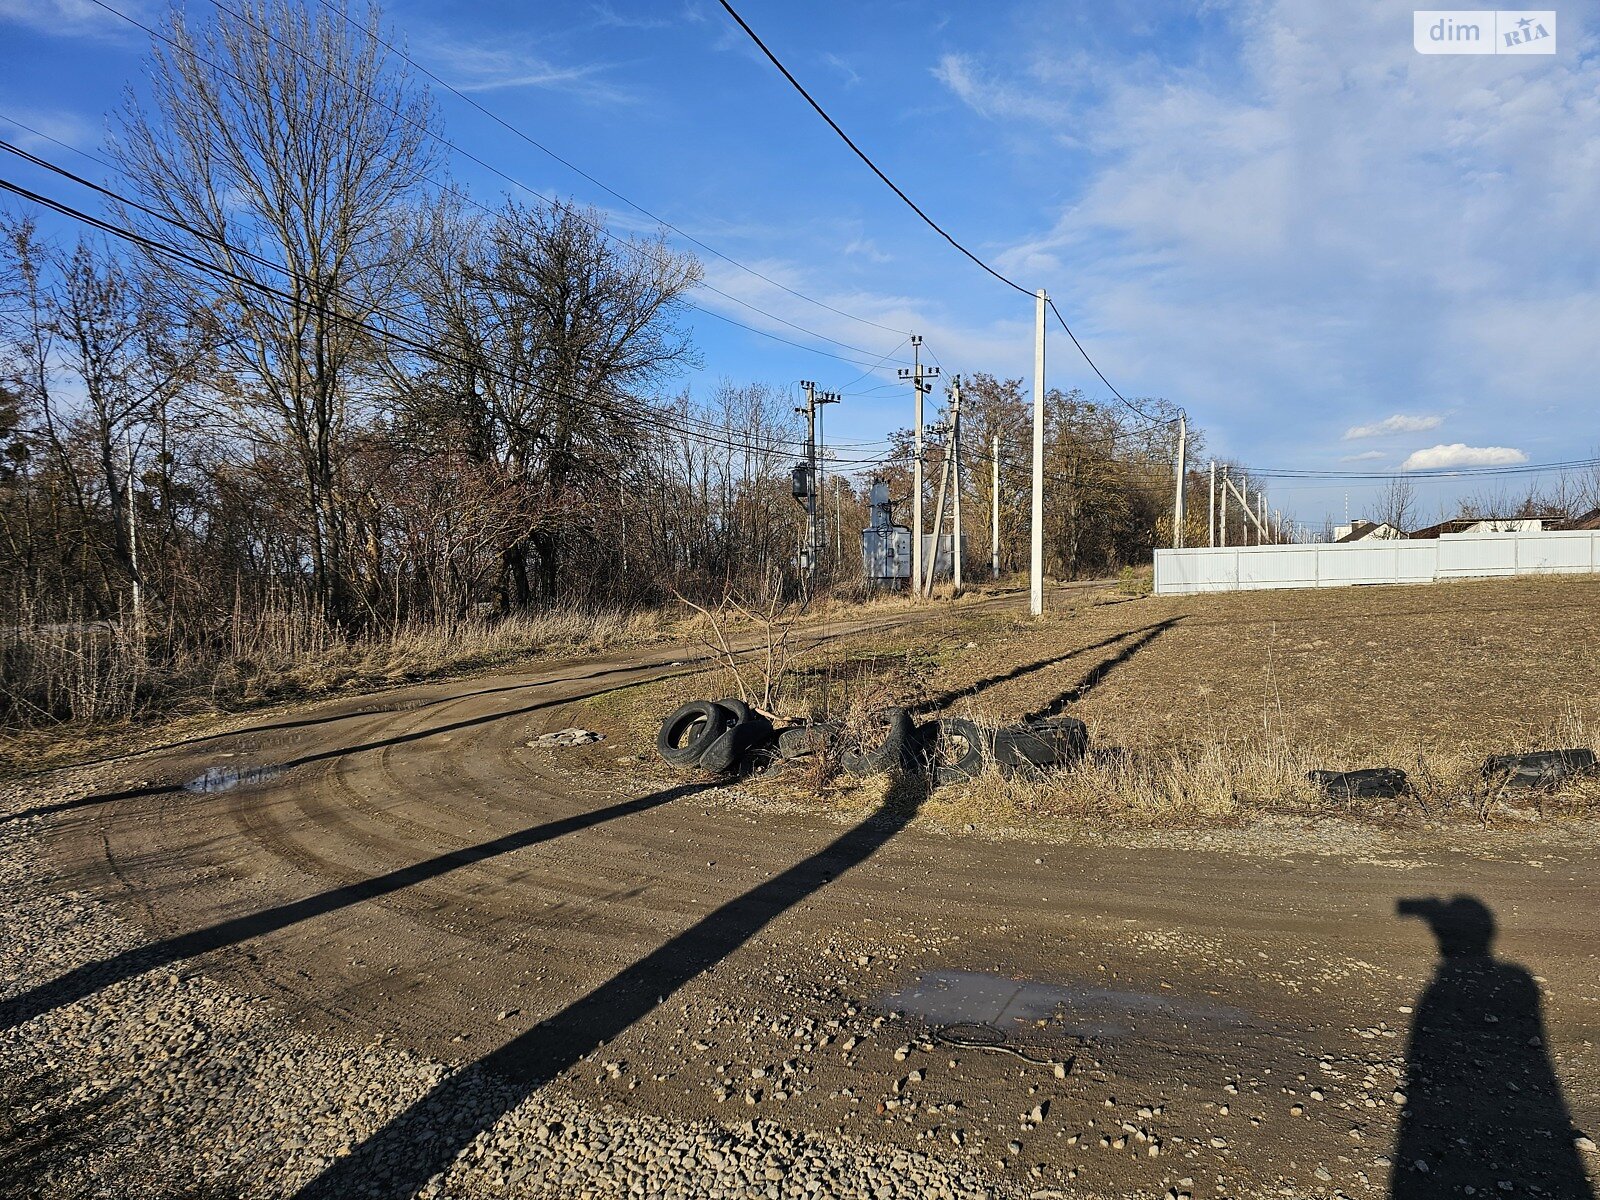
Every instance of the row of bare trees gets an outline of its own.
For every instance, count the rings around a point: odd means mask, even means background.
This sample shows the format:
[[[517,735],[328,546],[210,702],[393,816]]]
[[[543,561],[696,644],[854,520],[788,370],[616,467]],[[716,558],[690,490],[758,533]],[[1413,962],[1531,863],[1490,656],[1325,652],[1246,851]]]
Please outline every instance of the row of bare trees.
[[[699,365],[684,313],[701,266],[657,236],[614,233],[597,212],[561,202],[480,204],[445,176],[433,99],[387,49],[377,9],[358,19],[293,0],[246,0],[236,21],[196,25],[177,7],[151,53],[148,95],[129,99],[108,123],[112,224],[132,236],[47,237],[27,212],[0,214],[0,627],[116,627],[158,669],[161,653],[227,653],[242,625],[289,621],[317,631],[313,641],[569,604],[643,604],[793,574],[802,516],[788,485],[802,433],[786,390],[729,382],[697,396],[677,389],[684,369]],[[1170,512],[1171,412],[1157,401],[1153,425],[1059,392],[1049,399],[1050,571],[1095,574],[1146,558]],[[969,545],[988,558],[989,438],[1002,437],[1004,568],[1026,543],[1024,472],[1032,419],[1017,382],[977,375],[965,388]],[[857,578],[867,478],[832,477],[822,500],[837,578]],[[910,486],[906,435],[881,467],[900,497]]]

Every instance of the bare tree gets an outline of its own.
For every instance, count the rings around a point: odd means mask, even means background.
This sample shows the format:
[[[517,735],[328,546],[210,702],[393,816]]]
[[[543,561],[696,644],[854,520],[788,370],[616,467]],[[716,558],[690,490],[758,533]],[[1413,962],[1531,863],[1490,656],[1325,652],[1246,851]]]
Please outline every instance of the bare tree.
[[[316,590],[335,618],[351,616],[345,588],[341,455],[350,416],[352,363],[368,349],[361,324],[393,301],[400,276],[388,234],[390,213],[417,191],[434,159],[432,100],[385,53],[375,6],[359,21],[287,0],[242,0],[242,19],[196,28],[176,9],[172,17],[171,46],[153,45],[148,107],[129,91],[111,149],[138,201],[176,225],[130,210],[125,216],[153,237],[226,268],[228,278],[196,270],[157,255],[151,259],[173,303],[208,321],[225,336],[224,369],[233,375],[224,410],[248,437],[282,450],[295,463]]]
[[[1402,534],[1409,534],[1411,518],[1415,515],[1417,497],[1414,483],[1409,478],[1397,477],[1390,480],[1378,495],[1376,515],[1381,522],[1385,522]]]

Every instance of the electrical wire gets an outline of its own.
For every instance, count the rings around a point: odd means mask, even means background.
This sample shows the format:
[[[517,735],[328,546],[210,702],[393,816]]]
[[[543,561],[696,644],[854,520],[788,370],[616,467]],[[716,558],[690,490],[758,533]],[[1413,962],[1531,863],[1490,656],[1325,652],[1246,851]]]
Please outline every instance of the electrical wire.
[[[665,265],[666,261],[634,242],[619,237],[603,224],[537,190],[462,147],[426,125],[415,121],[396,107],[384,105],[386,109],[441,145],[547,205],[563,208],[626,251]],[[103,0],[89,0],[96,6],[138,28],[152,38],[243,85],[236,75],[190,48]],[[857,347],[778,316],[701,280],[694,286],[722,297],[753,312],[818,339],[864,355],[872,355],[874,351]],[[686,301],[689,307],[753,333],[792,347],[861,366],[862,362],[813,347],[801,346],[782,337]],[[305,57],[292,47],[285,46],[280,38],[217,0],[211,0],[214,6],[251,26],[276,44],[289,50],[305,61]],[[496,214],[454,185],[426,177],[443,191],[492,216]],[[336,79],[341,84],[367,99],[383,104],[369,93],[358,91],[347,79]]]
[[[800,292],[721,252],[647,209],[554,151],[410,57],[401,49],[377,36],[379,44],[461,100],[534,148],[649,219],[671,230],[708,253],[783,291],[842,317],[891,333],[906,332],[845,311]],[[324,7],[356,28],[360,28],[346,11],[328,0],[321,0]]]
[[[770,62],[809,105],[869,169],[930,228],[960,253],[996,280],[1025,295],[1035,295],[1034,291],[1003,274],[967,247],[931,217],[868,156],[800,82],[727,0],[719,0],[720,5]],[[1047,302],[1083,358],[1119,400],[1138,411],[1108,380],[1067,325],[1053,301],[1047,298]]]
[[[437,345],[418,342],[354,316],[328,309],[327,303],[308,300],[199,257],[169,243],[161,242],[43,195],[0,176],[0,189],[152,253],[267,295],[299,309],[344,323],[388,344],[401,346],[434,362],[452,362],[513,383],[520,382],[494,366],[485,371],[482,364],[474,364],[441,350]],[[647,405],[629,407],[594,396],[580,396],[547,387],[536,394],[539,399],[563,399],[573,403],[586,405],[620,419],[635,421],[670,434],[733,450],[750,451],[757,448],[749,438],[739,441],[720,436],[725,430],[704,431],[713,425],[683,413]],[[771,437],[768,442],[804,445],[797,439]]]

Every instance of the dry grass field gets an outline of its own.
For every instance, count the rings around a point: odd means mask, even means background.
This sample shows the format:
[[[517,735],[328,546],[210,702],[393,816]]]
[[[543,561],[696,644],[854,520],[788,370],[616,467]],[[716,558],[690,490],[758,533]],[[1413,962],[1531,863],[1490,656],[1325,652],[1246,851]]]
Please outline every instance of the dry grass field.
[[[1343,812],[1376,819],[1526,820],[1548,815],[1586,813],[1600,798],[1600,787],[1587,782],[1553,795],[1503,796],[1484,786],[1478,770],[1487,755],[1527,749],[1600,745],[1600,579],[1556,578],[1479,581],[1429,586],[1265,592],[1183,597],[1128,597],[1109,587],[1056,592],[1046,617],[1036,621],[983,599],[951,606],[936,621],[910,626],[886,620],[867,633],[832,636],[826,619],[805,630],[785,707],[860,726],[863,712],[907,703],[923,715],[957,714],[998,725],[1036,714],[1070,714],[1088,722],[1096,751],[1084,765],[1039,784],[984,778],[967,787],[941,789],[929,812],[1026,822],[1098,815],[1133,824],[1229,819],[1267,812]],[[655,722],[678,700],[731,693],[727,671],[710,670],[592,701],[593,719],[636,754],[651,755]],[[1353,804],[1319,797],[1304,778],[1307,769],[1398,766],[1410,774],[1417,794],[1400,801]],[[846,801],[863,789],[835,780],[834,797]]]

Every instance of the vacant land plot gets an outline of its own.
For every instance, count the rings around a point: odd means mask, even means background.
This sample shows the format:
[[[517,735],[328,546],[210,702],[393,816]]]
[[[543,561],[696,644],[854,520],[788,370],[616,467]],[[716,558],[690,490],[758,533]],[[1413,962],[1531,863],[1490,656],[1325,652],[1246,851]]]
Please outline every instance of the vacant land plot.
[[[804,649],[785,681],[787,711],[829,718],[872,737],[866,713],[896,703],[925,715],[960,714],[998,725],[1032,715],[1074,714],[1089,723],[1097,750],[1083,766],[1041,786],[986,779],[950,797],[991,816],[1101,813],[1149,821],[1237,815],[1253,810],[1321,810],[1329,807],[1304,780],[1307,769],[1391,765],[1412,774],[1415,797],[1361,807],[1367,816],[1491,819],[1586,811],[1597,795],[1592,784],[1518,800],[1486,788],[1477,770],[1489,753],[1596,744],[1600,717],[1600,583],[1587,578],[1479,581],[1432,586],[1127,598],[1108,588],[1061,593],[1047,617],[1032,621],[1001,597],[951,608],[943,620],[900,626],[887,621],[865,633],[833,636],[825,621],[794,635]],[[686,696],[723,696],[735,688],[730,671],[713,667],[592,702],[593,717],[640,754],[651,753],[655,721]],[[747,679],[761,676],[753,656],[740,661]]]

